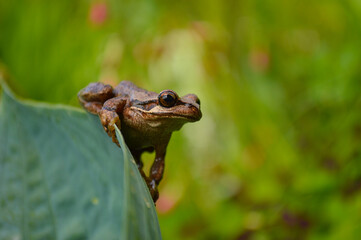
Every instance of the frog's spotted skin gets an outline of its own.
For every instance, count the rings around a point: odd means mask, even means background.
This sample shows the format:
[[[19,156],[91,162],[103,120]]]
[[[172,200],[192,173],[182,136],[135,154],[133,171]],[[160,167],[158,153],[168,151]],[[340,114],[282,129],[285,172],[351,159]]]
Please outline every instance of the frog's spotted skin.
[[[201,119],[200,102],[197,96],[193,94],[189,94],[180,98],[173,90],[165,90],[158,94],[154,92],[145,90],[140,88],[128,81],[123,81],[114,88],[109,85],[101,83],[92,83],[78,93],[79,100],[85,109],[91,113],[99,115],[102,124],[105,130],[115,143],[118,144],[115,133],[114,125],[118,126],[122,133],[126,142],[136,161],[140,172],[147,184],[154,201],[158,199],[158,192],[157,188],[162,178],[164,170],[164,159],[167,146],[173,131],[179,130],[185,123],[197,121]],[[155,159],[149,173],[149,177],[147,177],[143,170],[143,164],[141,160],[141,154],[146,151],[151,152],[155,151]]]

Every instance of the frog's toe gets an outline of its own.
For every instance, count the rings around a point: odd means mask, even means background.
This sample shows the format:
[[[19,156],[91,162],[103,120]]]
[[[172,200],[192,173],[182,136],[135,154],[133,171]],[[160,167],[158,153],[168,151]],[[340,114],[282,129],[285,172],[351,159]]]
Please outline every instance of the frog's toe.
[[[151,193],[152,198],[154,202],[155,204],[158,199],[159,197],[159,192],[156,188],[155,190],[152,190]]]
[[[119,146],[120,146],[116,136],[115,127],[115,123],[110,123],[106,126],[103,126],[104,130],[107,132],[108,136],[112,138],[112,141],[118,145]]]
[[[116,138],[115,127],[116,124],[120,129],[120,121],[119,117],[115,112],[109,111],[104,111],[102,110],[100,114],[100,119],[104,129],[107,133],[117,145],[119,146],[119,144]]]
[[[117,139],[115,132],[114,133],[111,137],[112,137],[112,141],[119,146],[117,147],[120,147],[120,145]]]

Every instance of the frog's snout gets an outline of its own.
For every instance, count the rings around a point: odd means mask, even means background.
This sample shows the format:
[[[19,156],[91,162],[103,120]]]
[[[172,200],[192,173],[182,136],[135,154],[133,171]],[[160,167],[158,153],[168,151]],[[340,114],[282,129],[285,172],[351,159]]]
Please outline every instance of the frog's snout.
[[[195,121],[197,121],[201,119],[202,115],[200,108],[200,100],[197,95],[193,94],[189,94],[182,97],[182,101],[183,101],[187,104],[185,104],[191,113],[190,115],[192,120]]]
[[[187,103],[195,106],[199,108],[200,106],[200,100],[197,95],[193,94],[188,94],[183,97],[182,98],[183,101]]]
[[[194,121],[198,121],[202,118],[202,114],[199,108],[198,108],[196,112],[193,116],[194,116]]]
[[[197,96],[196,98],[196,102],[200,107],[200,100]]]

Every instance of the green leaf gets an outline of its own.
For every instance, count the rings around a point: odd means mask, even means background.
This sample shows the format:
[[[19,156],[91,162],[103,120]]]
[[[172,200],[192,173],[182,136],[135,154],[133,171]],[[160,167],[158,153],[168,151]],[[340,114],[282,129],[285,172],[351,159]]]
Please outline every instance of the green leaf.
[[[98,118],[77,109],[59,105],[51,105],[19,100],[4,86],[0,108],[0,239],[157,239],[161,239],[159,226],[155,208],[146,186],[138,171],[135,163],[118,129],[117,135],[122,148],[117,147],[105,133]]]

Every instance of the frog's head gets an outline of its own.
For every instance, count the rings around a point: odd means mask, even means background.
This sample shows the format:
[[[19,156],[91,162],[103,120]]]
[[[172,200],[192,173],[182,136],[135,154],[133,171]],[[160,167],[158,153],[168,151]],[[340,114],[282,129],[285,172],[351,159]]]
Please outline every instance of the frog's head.
[[[193,122],[197,121],[201,119],[202,115],[200,108],[200,101],[198,97],[194,94],[188,94],[180,98],[175,91],[169,90],[164,90],[159,93],[158,97],[151,100],[143,102],[138,102],[137,106],[133,106],[132,109],[135,110],[141,114],[144,121],[148,122],[152,126],[160,126],[163,128],[170,128],[167,130],[178,130],[181,126],[187,122]]]

